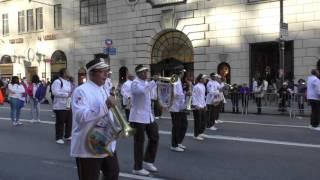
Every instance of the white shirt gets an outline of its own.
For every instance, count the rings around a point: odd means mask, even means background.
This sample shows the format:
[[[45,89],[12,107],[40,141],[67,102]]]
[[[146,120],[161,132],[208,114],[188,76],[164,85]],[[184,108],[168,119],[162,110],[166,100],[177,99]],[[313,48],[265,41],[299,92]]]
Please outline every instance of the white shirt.
[[[25,89],[24,89],[23,85],[15,84],[12,85],[10,82],[8,85],[9,95],[9,97],[14,98],[16,98],[21,100],[25,100],[24,96],[23,98],[23,93],[25,93]]]
[[[130,112],[129,121],[131,122],[135,122],[139,123],[148,124],[153,123],[154,119],[151,109],[151,99],[150,94],[153,87],[156,86],[155,82],[149,82],[142,80],[137,77],[132,83],[131,86],[132,100],[131,102],[132,104]]]
[[[104,85],[106,89],[107,89],[109,94],[111,93],[113,85],[111,79],[109,78],[107,78],[105,82],[105,85]]]
[[[312,75],[308,77],[307,82],[307,97],[308,101],[309,99],[314,100],[320,100],[320,82],[319,78],[313,75]]]
[[[57,79],[53,82],[51,90],[52,90],[52,94],[54,95],[53,108],[55,110],[67,110],[67,100],[69,96],[71,93],[71,85],[70,81],[66,80],[62,78],[58,78],[60,79]],[[62,84],[62,89],[61,86],[61,81],[63,85]]]
[[[183,91],[182,84],[180,79],[179,77],[177,81],[173,86],[173,99],[172,104],[169,109],[170,112],[180,112],[186,108],[185,101],[185,95]]]
[[[123,105],[128,105],[129,101],[129,97],[130,98],[132,97],[131,92],[131,87],[132,81],[128,79],[122,86],[121,89],[121,93],[123,97]]]
[[[151,91],[151,99],[153,100],[157,100],[157,85],[153,87]],[[152,81],[156,84],[156,83],[153,79]]]
[[[206,107],[205,94],[206,88],[205,90],[205,85],[202,83],[198,83],[193,87],[192,96],[192,105],[193,105],[199,108],[203,108]]]
[[[71,157],[81,157],[85,158],[89,157],[102,158],[107,156],[107,154],[95,155],[90,152],[87,146],[87,138],[88,132],[97,122],[101,120],[106,121],[114,121],[110,111],[108,109],[106,103],[105,103],[109,95],[106,89],[104,89],[104,86],[98,86],[90,80],[75,89],[72,98],[72,114],[73,120],[72,129],[71,152]],[[114,152],[116,144],[114,140],[112,143],[112,149]]]
[[[218,82],[211,79],[207,84],[207,91],[206,104],[213,104],[213,100],[215,95],[219,94],[219,89],[220,91],[221,86]]]

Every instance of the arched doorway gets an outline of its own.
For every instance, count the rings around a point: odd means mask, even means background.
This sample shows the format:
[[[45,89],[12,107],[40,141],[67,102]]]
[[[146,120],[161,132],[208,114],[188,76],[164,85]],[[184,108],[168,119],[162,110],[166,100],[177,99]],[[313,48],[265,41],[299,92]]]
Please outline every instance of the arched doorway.
[[[59,75],[59,70],[62,68],[67,68],[67,58],[64,52],[60,50],[56,50],[52,55],[51,58],[52,62],[51,63],[51,79],[53,79]]]
[[[1,78],[11,78],[11,77],[13,74],[13,65],[12,61],[11,56],[7,55],[3,55],[1,58],[0,65],[0,72]]]
[[[152,48],[151,59],[151,74],[157,73],[161,73],[161,75],[166,76],[172,73],[172,68],[179,64],[183,65],[187,71],[186,75],[189,79],[193,79],[193,47],[191,42],[187,36],[183,32],[176,30],[165,30],[159,33],[155,38],[155,41]]]
[[[231,80],[231,69],[229,64],[225,62],[223,62],[219,64],[217,70],[218,73],[221,77],[223,81],[229,84],[230,84]]]
[[[78,85],[80,85],[84,83],[87,79],[86,78],[87,72],[86,74],[86,69],[83,67],[81,67],[78,72]]]

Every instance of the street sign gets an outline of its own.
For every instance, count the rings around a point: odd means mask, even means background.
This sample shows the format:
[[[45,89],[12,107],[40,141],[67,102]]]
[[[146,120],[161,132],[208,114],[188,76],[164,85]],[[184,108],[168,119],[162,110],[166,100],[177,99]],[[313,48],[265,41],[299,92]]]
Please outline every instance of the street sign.
[[[116,55],[116,48],[107,48],[109,49],[109,53],[107,54],[112,55]]]
[[[283,40],[287,40],[288,38],[288,23],[283,23],[281,24],[280,25],[280,39]]]
[[[104,48],[104,54],[112,55],[116,55],[116,48],[108,47],[109,48]]]

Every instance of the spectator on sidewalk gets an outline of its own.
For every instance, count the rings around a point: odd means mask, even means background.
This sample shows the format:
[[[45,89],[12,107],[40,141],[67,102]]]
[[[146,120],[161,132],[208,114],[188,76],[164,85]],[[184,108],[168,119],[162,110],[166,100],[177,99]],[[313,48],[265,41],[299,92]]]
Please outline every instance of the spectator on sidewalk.
[[[296,93],[296,97],[298,104],[299,113],[302,114],[304,113],[304,104],[306,97],[306,93],[307,87],[304,79],[300,79],[299,78],[298,83],[296,86],[295,93]]]
[[[244,83],[240,89],[241,100],[242,104],[242,110],[243,108],[242,112],[247,114],[248,110],[248,105],[250,93],[250,89],[246,83]]]
[[[30,102],[31,106],[31,115],[32,119],[31,122],[33,123],[40,122],[40,104],[39,100],[35,97],[37,91],[41,84],[38,74],[37,76],[36,74],[32,76],[30,88],[27,89],[31,89],[32,95],[31,93],[31,97],[29,93]]]
[[[72,117],[70,106],[71,105],[68,100],[69,98],[70,100],[72,91],[71,90],[71,84],[69,80],[69,76],[68,72],[66,68],[62,68],[59,72],[59,78],[54,81],[52,85],[52,93],[54,96],[53,105],[53,109],[55,113],[56,117],[56,122],[55,126],[56,134],[56,143],[60,144],[64,144],[64,142],[63,138],[66,140],[71,140]]]
[[[263,84],[264,83],[260,80],[257,81],[257,86],[256,86],[254,90],[253,88],[254,95],[256,99],[257,110],[257,114],[261,114],[261,101],[264,96]]]
[[[283,83],[282,87],[278,90],[279,98],[280,98],[279,105],[279,110],[280,112],[284,112],[286,111],[286,107],[289,107],[290,105],[291,94],[292,90],[288,87],[288,82],[283,82]]]
[[[25,100],[24,96],[23,98],[23,93],[25,93],[25,91],[24,87],[20,84],[19,79],[17,76],[13,76],[11,81],[12,82],[8,84],[8,88],[10,107],[10,111],[11,109],[10,115],[13,125],[14,126],[21,125],[24,123],[20,122],[20,118],[21,108],[23,107]]]
[[[230,93],[232,104],[232,112],[235,113],[239,113],[239,86],[237,84],[233,84],[230,88]]]

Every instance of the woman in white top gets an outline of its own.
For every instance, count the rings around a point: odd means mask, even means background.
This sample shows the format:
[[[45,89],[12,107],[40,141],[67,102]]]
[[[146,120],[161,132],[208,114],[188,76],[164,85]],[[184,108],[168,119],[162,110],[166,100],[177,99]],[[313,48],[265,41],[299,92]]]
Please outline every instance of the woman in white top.
[[[10,113],[11,119],[13,123],[13,126],[21,125],[23,124],[19,121],[21,109],[22,107],[22,103],[24,103],[25,99],[22,95],[26,92],[25,91],[24,87],[20,84],[19,79],[17,76],[13,76],[11,82],[8,86],[9,95],[10,101]]]

